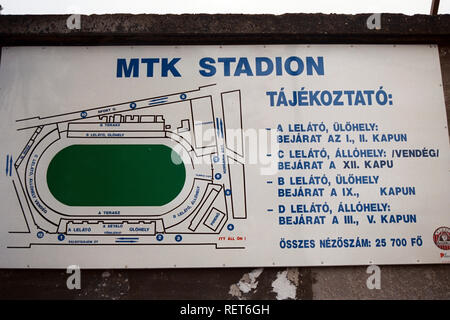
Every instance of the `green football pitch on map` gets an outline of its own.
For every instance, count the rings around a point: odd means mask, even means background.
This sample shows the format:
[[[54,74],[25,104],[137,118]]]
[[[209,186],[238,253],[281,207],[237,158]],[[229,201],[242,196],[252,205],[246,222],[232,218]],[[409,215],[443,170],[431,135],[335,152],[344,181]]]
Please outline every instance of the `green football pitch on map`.
[[[67,147],[58,152],[50,162],[47,172],[47,183],[50,191],[55,198],[62,203],[69,206],[162,206],[173,200],[183,188],[186,176],[185,166],[179,155],[169,147],[161,144],[153,145],[134,145],[86,144],[80,144]]]

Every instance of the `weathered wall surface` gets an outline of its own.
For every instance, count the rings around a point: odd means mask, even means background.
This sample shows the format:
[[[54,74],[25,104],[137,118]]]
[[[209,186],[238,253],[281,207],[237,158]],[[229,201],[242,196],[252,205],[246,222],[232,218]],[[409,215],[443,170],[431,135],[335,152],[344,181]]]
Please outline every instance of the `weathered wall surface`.
[[[297,14],[279,15],[104,15],[80,16],[80,29],[68,29],[66,23],[68,15],[42,16],[0,16],[0,46],[57,45],[72,45],[227,44],[338,43],[362,44],[438,44],[440,57],[448,125],[450,121],[450,15],[431,16],[423,15],[408,16],[393,14],[381,14],[381,29],[367,29],[366,21],[370,14],[351,15]],[[67,274],[65,270],[0,270],[0,299],[36,298],[89,299],[450,299],[450,265],[411,265],[406,266],[381,266],[381,290],[369,290],[366,286],[367,277],[366,266],[301,268],[273,268],[255,269],[243,268],[201,269],[141,270],[82,270],[82,290],[68,290],[66,284]]]
[[[449,43],[449,15],[430,16],[424,15],[407,16],[399,14],[381,14],[381,29],[368,30],[366,22],[370,14],[348,15],[330,14],[243,15],[232,14],[208,15],[204,14],[188,15],[139,15],[118,14],[114,15],[101,15],[81,16],[80,29],[68,29],[66,25],[68,15],[38,16],[27,15],[21,16],[0,16],[0,38],[3,45],[56,45],[60,44],[77,45],[155,44],[213,44],[298,43]]]

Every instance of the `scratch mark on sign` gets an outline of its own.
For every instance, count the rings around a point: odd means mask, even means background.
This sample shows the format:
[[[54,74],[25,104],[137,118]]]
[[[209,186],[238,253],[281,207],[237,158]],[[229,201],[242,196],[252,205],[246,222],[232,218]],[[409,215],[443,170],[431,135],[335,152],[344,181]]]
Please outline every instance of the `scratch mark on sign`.
[[[230,286],[229,294],[240,299],[241,299],[243,294],[246,294],[253,290],[257,288],[258,283],[257,278],[260,276],[264,269],[263,268],[259,268],[247,273],[245,273],[241,278],[239,282]]]
[[[287,270],[277,273],[277,278],[272,282],[273,292],[277,293],[276,299],[279,300],[296,299],[296,295],[297,287],[299,283],[299,270],[296,268],[287,268]]]

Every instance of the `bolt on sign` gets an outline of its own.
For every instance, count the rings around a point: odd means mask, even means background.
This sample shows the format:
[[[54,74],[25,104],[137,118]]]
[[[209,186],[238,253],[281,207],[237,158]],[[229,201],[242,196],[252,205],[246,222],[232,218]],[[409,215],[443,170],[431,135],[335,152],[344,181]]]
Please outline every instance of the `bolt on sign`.
[[[75,265],[85,268],[136,268],[345,265],[441,263],[450,261],[449,143],[441,74],[437,47],[421,45],[248,45],[240,46],[3,47],[0,69],[0,140],[3,171],[1,178],[0,268],[58,268]]]

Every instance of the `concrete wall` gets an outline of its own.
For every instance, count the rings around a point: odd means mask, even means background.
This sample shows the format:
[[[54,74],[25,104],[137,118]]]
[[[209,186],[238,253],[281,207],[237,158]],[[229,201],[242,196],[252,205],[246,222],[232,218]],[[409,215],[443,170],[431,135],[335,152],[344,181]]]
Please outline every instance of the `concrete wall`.
[[[96,15],[80,17],[81,29],[68,29],[66,25],[67,15],[43,16],[0,16],[0,46],[59,45],[101,45],[198,44],[254,44],[303,43],[438,44],[440,56],[448,123],[450,123],[450,15],[431,16],[423,15],[407,16],[395,14],[381,14],[381,30],[369,30],[365,24],[370,14],[351,15],[296,14],[280,15]],[[450,265],[411,265],[406,266],[381,266],[381,290],[368,290],[366,286],[367,277],[366,267],[271,268],[259,269],[240,268],[208,269],[134,270],[82,270],[82,289],[70,291],[66,286],[67,275],[65,270],[0,270],[0,299],[40,298],[95,299],[270,299],[294,297],[298,299],[450,299]]]
[[[208,15],[204,14],[190,15],[140,15],[118,14],[115,15],[101,15],[81,16],[81,29],[68,29],[66,25],[67,15],[39,16],[0,16],[0,40],[3,45],[56,45],[60,44],[73,45],[162,44],[203,44],[308,43],[428,43],[450,44],[448,24],[449,26],[450,15],[429,16],[425,15],[408,16],[397,14],[381,14],[381,29],[368,30],[366,22],[370,14],[349,15],[301,14],[269,15],[241,15],[235,14]]]

